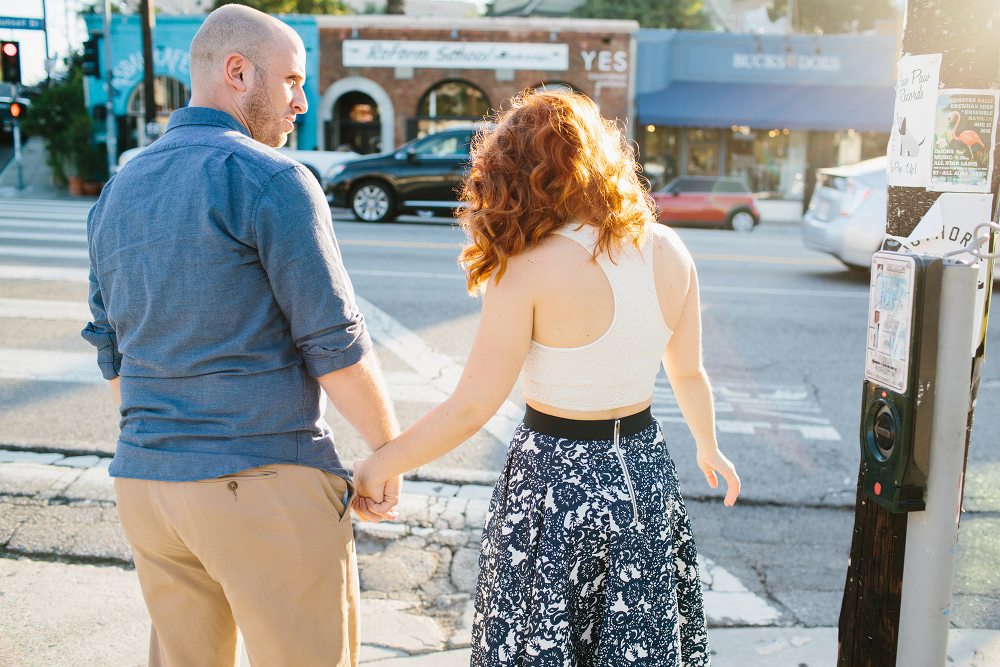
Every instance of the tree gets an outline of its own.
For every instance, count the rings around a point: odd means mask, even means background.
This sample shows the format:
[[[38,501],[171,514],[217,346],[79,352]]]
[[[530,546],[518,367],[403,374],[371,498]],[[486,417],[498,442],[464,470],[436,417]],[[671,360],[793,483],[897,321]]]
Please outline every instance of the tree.
[[[616,19],[630,19],[638,21],[641,27],[648,28],[702,30],[711,28],[711,22],[708,16],[704,13],[702,0],[586,0],[584,5],[572,12],[571,16],[579,18]]]
[[[895,18],[898,14],[890,0],[794,0],[793,17],[794,31],[800,33],[842,33],[869,30],[873,28],[876,19]],[[788,0],[775,0],[768,12],[771,20],[788,15]]]
[[[227,4],[241,4],[269,14],[334,14],[341,15],[355,13],[341,0],[214,0],[213,10]]]

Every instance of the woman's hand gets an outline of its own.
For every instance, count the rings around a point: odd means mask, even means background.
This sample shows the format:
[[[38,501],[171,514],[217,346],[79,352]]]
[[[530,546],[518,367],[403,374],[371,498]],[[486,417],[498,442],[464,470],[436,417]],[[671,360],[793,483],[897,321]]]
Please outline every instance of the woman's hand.
[[[740,492],[741,482],[732,463],[722,453],[717,447],[712,450],[703,451],[699,450],[697,457],[698,466],[705,474],[709,486],[714,489],[718,486],[717,471],[726,480],[728,488],[724,502],[725,506],[733,506]]]

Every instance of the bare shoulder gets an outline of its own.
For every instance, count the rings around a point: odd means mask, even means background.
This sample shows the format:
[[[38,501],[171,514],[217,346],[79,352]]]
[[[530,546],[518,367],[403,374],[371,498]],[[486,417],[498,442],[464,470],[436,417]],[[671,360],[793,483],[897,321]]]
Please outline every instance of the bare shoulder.
[[[647,229],[654,248],[654,257],[661,261],[672,265],[676,265],[685,271],[689,270],[692,260],[690,253],[677,233],[671,228],[663,224],[655,223],[649,225]]]

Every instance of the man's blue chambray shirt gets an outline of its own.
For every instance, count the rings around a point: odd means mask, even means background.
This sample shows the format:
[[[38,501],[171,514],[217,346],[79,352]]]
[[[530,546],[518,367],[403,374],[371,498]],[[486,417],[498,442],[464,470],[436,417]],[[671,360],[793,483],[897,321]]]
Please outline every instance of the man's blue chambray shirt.
[[[105,378],[121,377],[121,434],[109,473],[116,477],[171,481],[208,479],[267,464],[287,463],[314,467],[348,478],[321,410],[322,393],[315,377],[356,364],[372,346],[334,237],[328,203],[309,170],[250,138],[248,131],[230,115],[210,108],[190,107],[172,112],[166,134],[124,166],[106,187],[89,215],[90,305],[94,320],[81,334],[98,349],[98,363]]]

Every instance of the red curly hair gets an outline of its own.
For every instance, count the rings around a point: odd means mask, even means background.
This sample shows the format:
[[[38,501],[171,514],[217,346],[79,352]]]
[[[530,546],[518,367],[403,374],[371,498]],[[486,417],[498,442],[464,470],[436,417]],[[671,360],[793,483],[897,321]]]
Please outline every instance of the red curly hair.
[[[534,245],[569,222],[590,224],[600,229],[595,254],[607,252],[612,257],[626,240],[638,247],[644,242],[647,224],[655,220],[655,206],[639,178],[634,153],[614,122],[602,118],[595,104],[585,95],[568,92],[524,91],[512,100],[511,108],[495,116],[496,128],[478,134],[472,147],[471,170],[464,183],[461,199],[468,204],[458,218],[469,239],[458,260],[465,267],[469,293],[478,294],[493,275],[498,282],[506,270],[508,259]]]

